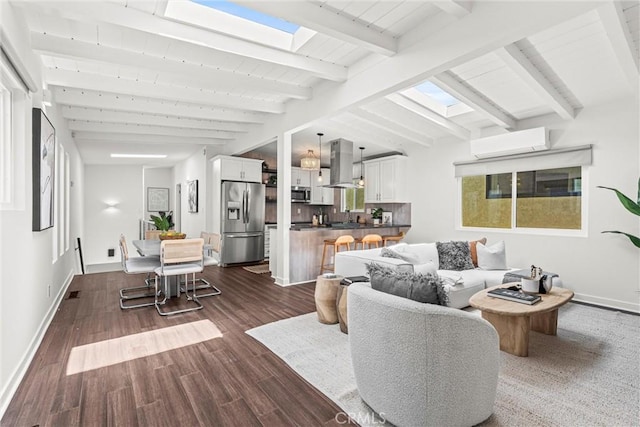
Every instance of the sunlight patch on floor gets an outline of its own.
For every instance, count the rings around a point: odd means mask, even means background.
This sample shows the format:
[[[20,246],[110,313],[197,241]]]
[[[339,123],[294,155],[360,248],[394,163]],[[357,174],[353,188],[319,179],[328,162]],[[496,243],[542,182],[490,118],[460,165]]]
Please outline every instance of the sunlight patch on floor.
[[[121,337],[72,348],[67,365],[66,375],[71,375],[120,363],[199,343],[216,338],[222,337],[220,330],[209,320],[203,320]]]

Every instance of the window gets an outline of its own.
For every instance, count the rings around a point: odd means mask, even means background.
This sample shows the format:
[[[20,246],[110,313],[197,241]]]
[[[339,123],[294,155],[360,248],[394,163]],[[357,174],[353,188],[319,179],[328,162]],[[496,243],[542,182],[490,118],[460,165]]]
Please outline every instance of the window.
[[[365,203],[364,202],[364,188],[346,188],[342,190],[342,211],[344,212],[348,211],[353,212],[364,212]]]
[[[462,226],[507,229],[545,229],[578,230],[583,229],[582,212],[582,179],[583,171],[581,166],[483,175],[463,176],[461,180],[461,200]]]

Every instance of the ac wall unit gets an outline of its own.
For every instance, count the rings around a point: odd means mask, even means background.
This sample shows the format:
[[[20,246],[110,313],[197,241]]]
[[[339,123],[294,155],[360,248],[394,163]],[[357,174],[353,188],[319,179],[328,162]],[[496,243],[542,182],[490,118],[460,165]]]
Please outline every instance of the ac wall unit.
[[[471,154],[477,158],[487,158],[526,153],[546,150],[550,149],[547,130],[543,127],[531,129],[472,140],[470,142]]]

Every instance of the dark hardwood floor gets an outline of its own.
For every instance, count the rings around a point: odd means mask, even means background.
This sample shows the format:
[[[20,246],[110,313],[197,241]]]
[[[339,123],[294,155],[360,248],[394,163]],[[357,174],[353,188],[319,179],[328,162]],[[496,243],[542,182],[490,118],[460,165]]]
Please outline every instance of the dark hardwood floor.
[[[204,276],[222,289],[222,295],[200,299],[205,309],[194,312],[165,317],[158,316],[154,306],[122,311],[118,304],[118,288],[139,285],[144,276],[124,274],[120,272],[91,274],[74,278],[53,320],[33,361],[1,421],[1,426],[260,426],[327,426],[344,424],[343,417],[335,418],[341,409],[300,377],[275,355],[244,332],[262,324],[315,311],[313,284],[284,287],[275,286],[268,274],[254,274],[237,267],[226,268],[206,267]],[[83,345],[209,318],[220,330],[223,337],[77,374],[66,376],[66,367],[71,348]],[[79,291],[77,298],[68,299],[70,291]]]

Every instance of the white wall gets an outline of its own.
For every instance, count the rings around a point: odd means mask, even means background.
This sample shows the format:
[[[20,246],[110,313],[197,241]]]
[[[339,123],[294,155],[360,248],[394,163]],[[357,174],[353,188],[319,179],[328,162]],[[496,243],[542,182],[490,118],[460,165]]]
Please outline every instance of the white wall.
[[[14,163],[17,172],[25,175],[24,191],[27,195],[24,205],[13,210],[0,210],[0,418],[6,408],[34,353],[76,269],[75,237],[82,236],[82,187],[83,175],[82,162],[75,145],[58,109],[55,104],[47,109],[47,115],[56,130],[56,137],[69,157],[70,177],[74,184],[70,190],[70,234],[71,240],[68,251],[63,244],[60,255],[54,257],[53,239],[57,239],[60,217],[56,214],[54,228],[39,232],[32,232],[31,173],[31,107],[41,107],[41,90],[27,99],[27,104],[24,108],[25,130],[19,142],[24,155],[24,163]],[[10,44],[23,59],[31,74],[41,87],[41,74],[28,46],[29,36],[27,26],[6,2],[0,2],[0,26],[5,37],[3,43]]]
[[[206,230],[206,212],[213,208],[207,205],[207,174],[206,169],[207,163],[206,156],[202,150],[198,150],[197,152],[174,168],[174,184],[181,184],[182,192],[180,203],[181,217],[180,231],[187,234],[188,237],[199,237],[201,232]],[[193,180],[198,180],[198,213],[193,213],[188,212],[188,193],[187,182]]]
[[[525,123],[531,127],[545,125],[551,130],[553,148],[593,144],[593,165],[588,168],[589,183],[582,188],[588,192],[588,237],[561,237],[515,234],[494,231],[474,232],[456,230],[457,181],[454,176],[453,161],[471,160],[468,143],[440,141],[431,149],[417,148],[409,151],[410,161],[410,175],[414,181],[432,183],[415,193],[412,205],[412,227],[407,237],[407,242],[487,238],[490,244],[504,239],[507,249],[507,261],[510,266],[526,268],[532,264],[542,266],[545,270],[560,273],[566,286],[576,292],[576,299],[639,312],[640,252],[624,236],[600,233],[604,230],[623,230],[636,235],[640,235],[640,221],[622,207],[613,193],[596,187],[602,185],[617,188],[635,200],[640,173],[639,156],[638,103],[634,98],[601,106],[583,109],[573,121],[537,122]]]
[[[85,196],[84,200],[85,212],[85,224],[83,244],[85,265],[120,262],[120,255],[118,247],[118,241],[120,234],[124,234],[129,244],[130,254],[134,256],[135,252],[130,244],[131,240],[139,239],[139,222],[143,214],[143,170],[141,166],[125,166],[85,165]],[[110,248],[115,249],[115,257],[109,257],[107,252]],[[109,207],[109,202],[116,206]]]

